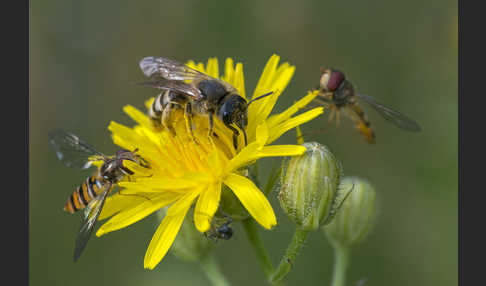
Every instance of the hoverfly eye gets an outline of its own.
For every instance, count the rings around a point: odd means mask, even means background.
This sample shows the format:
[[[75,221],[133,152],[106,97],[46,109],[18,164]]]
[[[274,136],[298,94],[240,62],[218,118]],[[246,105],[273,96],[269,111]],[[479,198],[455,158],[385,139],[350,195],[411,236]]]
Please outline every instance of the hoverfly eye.
[[[337,89],[342,83],[345,79],[345,77],[343,73],[337,70],[331,70],[329,76],[327,83],[327,89],[331,91],[333,91]]]

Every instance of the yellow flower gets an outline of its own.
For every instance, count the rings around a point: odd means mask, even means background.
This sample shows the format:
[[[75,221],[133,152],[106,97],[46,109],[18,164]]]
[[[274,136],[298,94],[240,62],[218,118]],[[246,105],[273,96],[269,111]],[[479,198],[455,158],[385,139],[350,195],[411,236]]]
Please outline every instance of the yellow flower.
[[[218,208],[223,184],[229,187],[249,213],[259,224],[268,229],[276,225],[276,217],[270,204],[265,196],[254,183],[245,176],[245,168],[259,159],[265,157],[300,155],[305,152],[305,147],[296,145],[268,145],[280,137],[283,133],[316,117],[323,112],[323,108],[319,107],[293,117],[296,112],[307,105],[318,93],[311,92],[280,114],[269,116],[278,98],[292,77],[295,67],[285,63],[278,65],[279,59],[278,55],[273,55],[267,63],[253,94],[253,98],[272,91],[272,94],[250,104],[248,109],[247,146],[239,135],[238,149],[234,148],[231,131],[219,120],[214,120],[214,135],[208,136],[208,117],[193,116],[193,136],[188,130],[183,112],[174,113],[171,118],[176,134],[155,128],[152,122],[144,113],[129,105],[125,106],[124,111],[138,124],[132,128],[113,122],[109,126],[114,143],[128,150],[138,148],[138,152],[152,167],[147,169],[129,161],[125,165],[136,173],[120,183],[121,191],[108,198],[99,219],[111,218],[99,228],[96,234],[98,236],[123,228],[136,222],[164,207],[168,207],[167,213],[155,233],[147,250],[144,261],[144,268],[153,269],[163,258],[174,241],[184,219],[191,206],[195,203],[194,222],[197,229],[203,233],[210,228],[211,220]],[[187,65],[232,84],[239,92],[246,99],[242,64],[238,63],[234,67],[232,58],[225,61],[224,75],[219,78],[218,61],[214,58],[210,58],[205,68],[202,63],[196,64],[190,60]],[[146,102],[147,108],[153,102],[153,98]]]

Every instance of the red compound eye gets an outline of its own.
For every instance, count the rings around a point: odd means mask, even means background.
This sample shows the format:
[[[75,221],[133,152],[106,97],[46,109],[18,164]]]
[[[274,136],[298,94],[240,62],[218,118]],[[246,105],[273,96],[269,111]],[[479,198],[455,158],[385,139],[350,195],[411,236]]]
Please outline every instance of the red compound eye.
[[[337,89],[345,79],[345,77],[343,73],[337,70],[332,70],[329,79],[327,83],[327,89],[331,91],[333,91]]]

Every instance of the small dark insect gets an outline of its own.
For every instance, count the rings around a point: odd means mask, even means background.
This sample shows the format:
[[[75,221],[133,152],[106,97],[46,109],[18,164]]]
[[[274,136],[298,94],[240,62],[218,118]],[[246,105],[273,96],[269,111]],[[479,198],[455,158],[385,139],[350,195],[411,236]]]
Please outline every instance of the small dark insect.
[[[217,222],[215,224],[211,226],[210,230],[205,233],[206,236],[210,238],[215,240],[220,239],[228,240],[232,237],[234,230],[229,226],[233,221],[231,217],[232,216],[224,215],[224,217],[214,217],[213,220]],[[221,220],[225,221],[222,224],[218,221],[221,221]]]
[[[132,171],[124,166],[124,161],[128,160],[137,163],[144,167],[149,168],[148,163],[134,151],[122,150],[117,151],[114,156],[106,156],[77,136],[71,133],[61,130],[55,130],[49,133],[49,143],[56,153],[59,160],[69,167],[84,169],[89,168],[96,161],[103,161],[103,163],[97,172],[85,180],[69,197],[64,207],[65,212],[74,213],[80,210],[85,209],[83,220],[75,242],[74,261],[77,261],[85,247],[90,237],[108,194],[110,194],[118,182],[128,175],[134,175]]]
[[[176,109],[183,109],[187,119],[190,120],[193,114],[196,114],[208,116],[209,124],[209,134],[212,134],[214,116],[220,119],[233,133],[233,145],[237,150],[238,142],[239,130],[243,133],[245,145],[247,144],[247,138],[245,129],[248,123],[247,113],[248,105],[252,102],[271,94],[272,92],[263,95],[253,99],[248,102],[243,98],[233,86],[223,81],[198,71],[176,61],[160,57],[144,57],[139,64],[144,75],[154,80],[153,81],[140,83],[141,84],[164,90],[154,101],[149,111],[149,115],[155,124],[163,126],[174,133],[170,117],[172,111]],[[188,125],[192,128],[190,121]]]
[[[382,104],[375,101],[372,97],[363,94],[357,93],[352,83],[346,79],[345,75],[341,71],[334,69],[324,69],[320,79],[319,95],[315,100],[317,103],[326,105],[330,107],[332,112],[328,120],[332,120],[335,114],[338,125],[340,120],[340,111],[343,110],[348,117],[352,119],[355,124],[356,128],[364,137],[370,143],[374,143],[375,135],[364,112],[358,104],[356,98],[360,98],[376,110],[383,118],[404,130],[414,132],[420,132],[421,128],[418,123],[399,112],[392,109]]]

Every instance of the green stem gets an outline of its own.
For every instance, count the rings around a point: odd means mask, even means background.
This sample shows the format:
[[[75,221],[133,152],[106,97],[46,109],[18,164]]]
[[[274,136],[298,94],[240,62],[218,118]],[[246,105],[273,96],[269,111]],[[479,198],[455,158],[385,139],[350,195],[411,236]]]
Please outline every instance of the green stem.
[[[230,285],[227,280],[226,278],[221,271],[216,259],[213,254],[208,254],[201,260],[200,264],[206,275],[211,282],[213,286],[225,286]]]
[[[290,271],[298,254],[303,246],[310,232],[306,230],[304,230],[297,228],[292,239],[292,240],[287,249],[286,252],[282,258],[278,267],[270,277],[270,283],[274,284],[276,283],[280,283],[283,279]]]
[[[334,265],[333,276],[331,286],[343,286],[345,285],[346,271],[349,264],[350,248],[339,244],[335,244],[337,245],[334,245],[335,253],[335,261]]]
[[[273,271],[273,266],[268,254],[259,235],[258,234],[258,230],[254,220],[251,217],[242,221],[242,223],[249,241],[252,246],[259,261],[266,277],[268,279]]]

